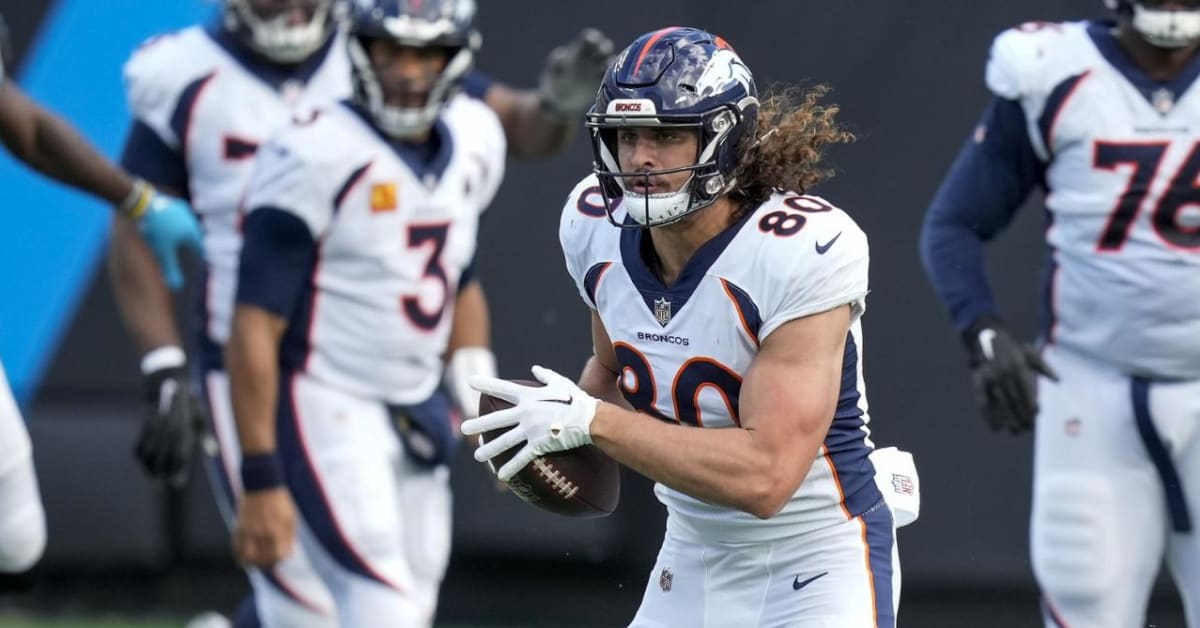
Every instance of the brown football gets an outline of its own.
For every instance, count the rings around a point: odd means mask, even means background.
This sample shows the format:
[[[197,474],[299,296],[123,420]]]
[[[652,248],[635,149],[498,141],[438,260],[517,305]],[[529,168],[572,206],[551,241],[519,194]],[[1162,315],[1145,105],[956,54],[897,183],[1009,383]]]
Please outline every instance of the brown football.
[[[548,454],[536,458],[509,480],[508,485],[511,491],[525,501],[548,512],[571,517],[601,517],[612,513],[618,504],[620,491],[618,464],[595,446],[588,445],[576,449]],[[513,406],[508,401],[482,394],[480,404],[480,416]],[[518,452],[523,443],[498,455],[491,460],[494,469],[498,469]],[[511,428],[487,431],[480,436],[483,442],[491,441]],[[514,383],[530,386],[543,386],[539,382],[514,379]]]

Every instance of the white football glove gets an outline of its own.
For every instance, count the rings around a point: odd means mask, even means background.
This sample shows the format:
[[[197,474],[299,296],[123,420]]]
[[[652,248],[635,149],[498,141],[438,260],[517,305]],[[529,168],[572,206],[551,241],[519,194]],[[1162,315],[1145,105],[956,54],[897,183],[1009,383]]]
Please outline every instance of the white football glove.
[[[497,471],[498,479],[506,482],[538,456],[553,452],[577,448],[591,443],[590,426],[595,416],[599,400],[587,394],[572,381],[551,370],[538,366],[532,366],[532,375],[545,385],[541,387],[527,386],[501,379],[475,376],[470,379],[471,387],[481,392],[513,403],[514,407],[494,412],[462,423],[462,432],[466,435],[480,434],[492,430],[513,427],[502,435],[478,447],[473,455],[478,462],[486,461],[522,443],[526,443],[517,454]]]
[[[452,353],[445,371],[445,378],[448,390],[452,400],[462,412],[464,419],[473,419],[479,415],[480,394],[470,386],[470,377],[477,376],[495,378],[497,371],[495,356],[489,348],[480,346],[460,347]]]

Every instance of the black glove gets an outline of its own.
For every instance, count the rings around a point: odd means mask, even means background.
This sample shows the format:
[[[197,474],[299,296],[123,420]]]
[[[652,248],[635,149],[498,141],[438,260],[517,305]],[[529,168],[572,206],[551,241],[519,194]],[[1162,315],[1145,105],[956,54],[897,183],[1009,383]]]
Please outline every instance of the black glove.
[[[605,35],[595,28],[586,28],[571,42],[554,49],[549,55],[540,77],[538,92],[544,107],[562,116],[572,118],[581,117],[595,101],[597,91],[610,62],[613,52],[613,42]]]
[[[1014,434],[1030,429],[1033,425],[1037,410],[1037,374],[1043,375],[1057,382],[1057,376],[1032,346],[1020,343],[1000,321],[989,317],[980,317],[962,335],[968,350],[978,402],[989,426],[994,430],[1007,429]]]
[[[157,369],[146,376],[146,417],[134,453],[150,477],[164,480],[176,488],[184,486],[187,482],[196,445],[207,424],[207,416],[203,405],[192,392],[185,366]]]

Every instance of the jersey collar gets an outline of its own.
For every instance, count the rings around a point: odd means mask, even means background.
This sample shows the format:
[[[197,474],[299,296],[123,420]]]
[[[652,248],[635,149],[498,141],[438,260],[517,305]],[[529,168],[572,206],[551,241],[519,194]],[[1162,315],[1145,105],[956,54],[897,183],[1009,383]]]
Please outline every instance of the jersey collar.
[[[246,48],[218,23],[209,25],[205,30],[206,34],[241,66],[260,80],[270,86],[276,91],[281,91],[285,84],[292,83],[307,84],[324,63],[338,37],[333,35],[316,51],[302,62],[294,65],[283,65],[270,62]]]
[[[647,229],[629,228],[621,229],[620,244],[622,264],[653,316],[665,327],[667,323],[659,315],[667,307],[665,317],[668,321],[683,308],[711,267],[756,211],[748,211],[735,222],[698,248],[685,265],[676,281],[669,286],[665,285],[649,267],[642,252],[644,247],[652,246]],[[626,214],[625,225],[634,225],[633,219]]]
[[[1154,108],[1158,109],[1156,94],[1164,90],[1169,91],[1173,102],[1178,102],[1182,96],[1191,86],[1200,74],[1200,54],[1195,56],[1179,76],[1170,81],[1162,82],[1152,79],[1139,67],[1120,45],[1111,31],[1112,24],[1098,21],[1094,21],[1087,24],[1087,33],[1099,52],[1108,63],[1125,77]]]
[[[439,117],[430,131],[429,139],[422,143],[416,144],[396,141],[380,131],[367,111],[352,101],[342,101],[342,105],[351,111],[385,143],[392,149],[393,153],[411,169],[415,177],[429,188],[435,187],[442,177],[452,158],[454,147],[453,138],[443,118]]]

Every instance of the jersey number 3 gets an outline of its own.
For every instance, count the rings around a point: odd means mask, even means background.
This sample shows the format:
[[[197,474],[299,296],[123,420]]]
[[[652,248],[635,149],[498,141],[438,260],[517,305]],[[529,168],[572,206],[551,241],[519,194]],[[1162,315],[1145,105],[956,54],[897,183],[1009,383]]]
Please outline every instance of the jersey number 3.
[[[1132,166],[1133,170],[1125,190],[1114,207],[1097,244],[1097,251],[1111,252],[1120,251],[1128,237],[1170,144],[1165,142],[1125,143],[1099,141],[1095,143],[1093,164],[1096,169],[1113,170],[1122,165]],[[1200,142],[1192,147],[1186,160],[1172,178],[1167,189],[1154,207],[1151,219],[1152,228],[1166,244],[1172,248],[1190,251],[1200,250],[1200,224],[1181,224],[1181,214],[1184,207],[1200,205]]]
[[[425,331],[431,331],[437,327],[443,316],[447,302],[450,297],[450,283],[445,269],[442,264],[442,255],[445,249],[449,230],[449,222],[440,224],[414,225],[409,227],[407,244],[410,249],[421,248],[429,248],[430,252],[423,270],[423,278],[429,278],[440,282],[443,292],[437,306],[431,310],[427,310],[423,305],[418,295],[404,295],[401,300],[402,309],[409,320],[417,327]]]

